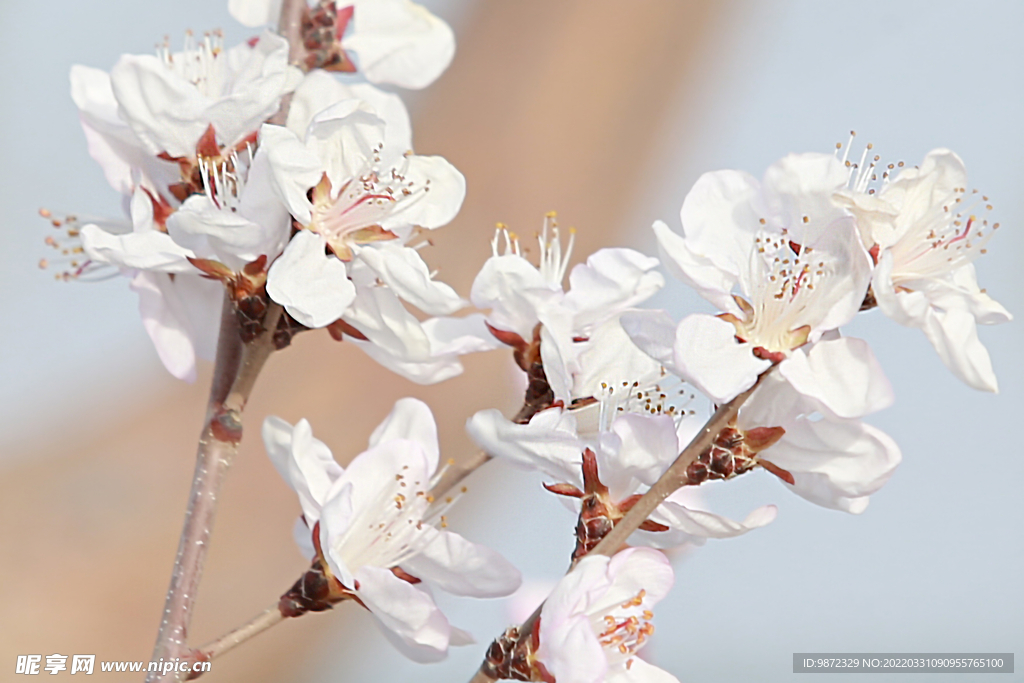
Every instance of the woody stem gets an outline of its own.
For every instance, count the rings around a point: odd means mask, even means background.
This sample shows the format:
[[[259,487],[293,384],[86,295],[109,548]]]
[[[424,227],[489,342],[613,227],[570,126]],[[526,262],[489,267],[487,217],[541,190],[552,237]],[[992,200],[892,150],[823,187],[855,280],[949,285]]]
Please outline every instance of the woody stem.
[[[161,623],[152,660],[182,658],[188,656],[187,636],[196,596],[204,565],[221,487],[235,455],[242,435],[241,414],[259,373],[273,349],[273,333],[281,314],[281,308],[273,304],[268,310],[264,324],[269,328],[249,344],[243,344],[240,337],[233,302],[225,295],[216,361],[204,426],[199,439],[193,482]],[[184,672],[151,672],[146,683],[160,683],[183,680]]]

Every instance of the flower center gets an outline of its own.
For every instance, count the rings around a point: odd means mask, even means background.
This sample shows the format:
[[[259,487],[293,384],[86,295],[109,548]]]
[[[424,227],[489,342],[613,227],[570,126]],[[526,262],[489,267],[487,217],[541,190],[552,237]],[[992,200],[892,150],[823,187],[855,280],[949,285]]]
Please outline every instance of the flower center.
[[[541,231],[537,235],[539,250],[538,270],[545,284],[552,289],[559,290],[563,288],[563,283],[575,240],[575,228],[570,228],[568,242],[563,253],[556,211],[546,213]],[[515,233],[510,232],[505,224],[498,222],[496,231],[491,243],[493,257],[512,254],[524,258],[526,250],[521,248],[518,237]],[[504,240],[504,248],[500,245]]]
[[[694,415],[695,411],[687,408],[695,398],[695,394],[688,390],[684,381],[662,369],[660,377],[655,380],[645,378],[631,382],[625,381],[614,385],[605,381],[600,384],[599,395],[575,400],[571,409],[577,420],[578,432],[582,435],[609,431],[617,415],[624,413],[643,413],[651,415],[667,415],[673,418],[677,426],[687,414]]]
[[[74,280],[89,281],[102,281],[118,275],[118,269],[112,265],[92,260],[86,254],[82,244],[81,233],[82,221],[76,216],[70,213],[60,218],[49,210],[44,208],[39,210],[39,215],[50,223],[60,233],[48,235],[43,242],[54,252],[51,256],[39,259],[38,265],[41,270],[55,269],[55,280],[70,281]],[[123,234],[132,232],[132,225],[126,221],[96,220],[91,219],[86,222],[96,224],[106,231],[116,234]]]
[[[158,56],[168,68],[195,86],[204,97],[213,98],[218,97],[223,93],[225,84],[222,66],[218,61],[218,57],[223,53],[223,33],[218,31],[204,33],[202,41],[196,42],[193,32],[187,30],[182,51],[177,53],[171,53],[168,41],[157,48]]]
[[[398,566],[421,552],[431,536],[423,533],[424,526],[447,526],[443,513],[454,501],[453,497],[437,502],[428,492],[440,479],[446,468],[442,468],[430,479],[423,481],[412,478],[408,473],[407,465],[387,485],[381,488],[372,502],[364,506],[360,513],[352,519],[347,530],[334,542],[333,547],[353,575],[361,566],[374,566],[391,569]]]
[[[322,235],[339,258],[346,261],[352,258],[351,246],[384,240],[396,239],[398,235],[381,227],[384,220],[399,208],[404,208],[424,198],[430,190],[430,179],[419,185],[405,176],[404,169],[393,168],[384,173],[371,169],[347,181],[335,193],[326,173],[318,185],[312,189],[313,214],[312,221],[307,228]]]
[[[786,353],[806,343],[810,329],[808,312],[815,307],[820,283],[832,274],[832,266],[824,260],[812,255],[813,249],[786,239],[785,233],[781,236],[760,232],[755,241],[759,258],[749,286],[750,302],[740,297],[734,297],[744,314],[743,320],[727,313],[719,316],[735,325],[737,338],[763,347],[769,351]]]
[[[591,624],[604,650],[610,666],[625,662],[629,666],[628,662],[654,632],[653,613],[644,607],[646,591],[641,589],[634,597],[603,612],[591,616]]]
[[[985,246],[1000,223],[990,225],[986,218],[979,219],[973,211],[990,211],[992,207],[987,196],[974,197],[978,190],[972,191],[971,200],[965,201],[966,189],[960,187],[941,202],[933,202],[924,214],[913,218],[913,224],[902,230],[898,222],[896,230],[904,235],[889,248],[894,257],[893,280],[895,284],[931,277],[941,276],[974,260],[980,255],[987,252]]]

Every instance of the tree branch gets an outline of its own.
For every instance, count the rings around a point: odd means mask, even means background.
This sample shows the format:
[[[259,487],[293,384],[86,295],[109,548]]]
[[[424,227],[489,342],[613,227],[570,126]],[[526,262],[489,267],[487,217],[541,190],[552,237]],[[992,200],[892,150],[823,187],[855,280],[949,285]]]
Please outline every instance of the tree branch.
[[[193,482],[161,623],[152,660],[188,657],[187,637],[196,595],[204,566],[221,486],[236,454],[242,434],[241,413],[252,390],[256,378],[273,349],[273,331],[266,331],[247,345],[241,342],[233,303],[225,294],[217,356],[204,427],[200,436]],[[146,679],[148,683],[183,680],[184,672],[151,672]],[[270,307],[265,320],[269,330],[275,328],[282,309],[275,304]]]
[[[197,659],[204,661],[208,661],[222,655],[280,622],[285,619],[276,603],[245,624],[237,628],[214,641],[199,648]]]
[[[588,554],[611,556],[618,552],[630,536],[668,496],[685,484],[687,480],[686,470],[702,452],[711,446],[719,432],[735,419],[740,409],[775,367],[771,366],[759,376],[754,385],[728,402],[718,407],[701,430],[655,483],[600,542]],[[520,627],[516,644],[529,642],[536,627],[543,607],[543,602]],[[485,659],[469,683],[485,683],[502,678]]]

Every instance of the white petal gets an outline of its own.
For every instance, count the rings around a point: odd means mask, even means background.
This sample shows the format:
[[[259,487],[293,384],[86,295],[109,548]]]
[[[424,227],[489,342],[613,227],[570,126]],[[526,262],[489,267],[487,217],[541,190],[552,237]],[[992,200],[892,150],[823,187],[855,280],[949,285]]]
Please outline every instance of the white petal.
[[[683,319],[677,329],[674,350],[674,366],[678,374],[720,405],[753,385],[759,375],[772,364],[768,361],[753,356],[751,344],[736,343],[734,325],[713,316],[702,314],[693,314]]]
[[[656,604],[668,594],[674,583],[674,574],[670,563],[662,552],[649,548],[627,548],[613,556],[607,566],[607,574],[611,584],[607,592],[598,600],[592,601],[588,608],[591,613],[611,607],[634,597],[643,589],[645,603],[651,605]]]
[[[173,376],[191,382],[196,379],[196,356],[203,356],[210,327],[216,329],[221,295],[221,287],[218,283],[206,281],[190,282],[201,278],[180,274],[175,282],[167,274],[140,272],[131,281],[131,289],[139,294],[139,305],[144,327],[149,335],[163,364]],[[203,300],[192,302],[185,301],[190,295]]]
[[[693,251],[688,240],[674,232],[662,221],[656,221],[653,226],[663,264],[673,276],[697,290],[699,294],[722,310],[731,310],[734,305],[731,292],[737,281],[737,273],[724,270],[709,258]]]
[[[312,538],[312,531],[300,515],[293,526],[293,537],[302,555],[311,562],[315,559],[317,554]]]
[[[304,137],[306,146],[317,155],[333,186],[333,193],[337,193],[345,183],[366,173],[377,151],[385,138],[385,121],[378,116],[370,105],[360,100],[350,99],[341,101],[318,113],[311,120]]]
[[[268,273],[267,292],[274,301],[284,306],[288,313],[300,323],[311,328],[323,327],[339,319],[355,298],[355,287],[348,278],[345,264],[333,256],[327,256],[325,240],[319,235],[307,230],[300,230],[293,238],[282,254],[272,265]]]
[[[108,232],[93,224],[82,227],[81,236],[84,250],[90,259],[127,268],[166,273],[195,273],[196,269],[186,259],[195,255],[192,251],[177,244],[168,234],[155,230],[117,235]]]
[[[540,646],[537,652],[537,659],[559,683],[597,683],[604,681],[608,666],[606,657],[588,619],[582,615],[578,615],[556,629],[547,628],[542,615],[539,623],[540,635]]]
[[[445,617],[427,594],[395,576],[389,570],[365,565],[357,571],[355,577],[360,587],[355,593],[377,619],[387,637],[404,655],[417,662],[438,662],[446,656],[450,635],[450,627]]]
[[[441,382],[461,374],[464,369],[457,355],[446,355],[426,360],[408,360],[370,342],[366,342],[352,339],[352,342],[375,361],[392,372],[420,385],[430,385]]]
[[[740,523],[710,512],[690,509],[670,499],[662,503],[652,517],[656,521],[698,538],[730,538],[744,534],[753,529],[765,526],[776,518],[777,509],[774,505],[763,506],[754,510]],[[657,547],[669,547],[659,543],[659,532],[645,536]]]
[[[168,171],[177,171],[171,165],[155,159],[128,126],[117,114],[118,105],[111,86],[109,74],[101,70],[73,64],[70,73],[72,99],[78,107],[90,154],[100,165],[109,184],[123,194],[130,195],[137,183],[133,174],[142,169],[152,170],[165,164]]]
[[[556,316],[546,319],[542,318],[540,353],[546,378],[556,400],[560,400],[567,404],[571,400],[572,376],[578,368],[573,347],[570,318],[566,316]],[[557,329],[552,329],[553,325],[558,325]]]
[[[343,47],[355,53],[359,71],[370,81],[376,83],[388,83],[409,88],[422,88],[430,84],[446,69],[455,52],[454,36],[448,25],[421,6],[407,0],[356,0],[352,31],[341,39]]]
[[[555,290],[547,286],[537,269],[522,257],[513,255],[491,257],[487,260],[473,283],[470,297],[473,305],[482,310],[491,309],[487,317],[489,323],[498,329],[516,332],[527,342],[532,341],[533,329],[539,321],[538,310],[548,302],[562,296],[561,290]]]
[[[766,171],[763,186],[763,193],[768,211],[780,223],[781,227],[798,228],[792,239],[804,244],[798,232],[814,232],[824,229],[837,219],[844,215],[842,210],[833,200],[833,195],[848,183],[849,171],[834,155],[818,153],[789,154],[774,164]]]
[[[354,458],[335,483],[336,488],[347,482],[353,484],[352,505],[356,515],[368,510],[372,511],[381,503],[380,492],[396,488],[396,475],[400,474],[408,481],[410,490],[419,490],[427,488],[433,472],[427,455],[417,441],[390,438],[375,445]],[[394,505],[394,501],[389,498],[383,502],[387,505]]]
[[[947,311],[932,309],[931,314],[927,316],[924,328],[925,333],[945,365],[960,379],[973,388],[994,393],[998,391],[998,383],[988,352],[978,337],[975,319],[971,313],[963,309],[955,308]]]
[[[432,229],[448,224],[458,213],[465,197],[466,183],[464,176],[455,167],[442,157],[409,155],[403,163],[397,166],[398,171],[412,187],[414,193],[408,197],[399,199],[391,212],[381,223],[384,228],[395,230],[409,225]]]
[[[841,418],[857,418],[888,407],[894,402],[894,395],[890,384],[867,342],[854,338],[842,338],[834,340],[817,342],[808,349],[798,349],[779,365],[779,373],[788,380],[798,392],[818,402],[821,409],[825,412]]]
[[[334,482],[341,476],[343,469],[336,463],[330,450],[325,444],[313,437],[310,425],[304,418],[293,427],[277,416],[269,416],[264,420],[262,434],[267,453],[278,472],[298,495],[307,524],[313,525],[320,519],[320,511]]]
[[[507,459],[522,467],[539,469],[560,482],[576,482],[580,481],[583,445],[576,436],[574,419],[571,414],[558,408],[551,408],[539,412],[525,425],[512,423],[497,410],[490,409],[477,412],[466,424],[467,432],[474,442],[490,455]]]
[[[399,245],[385,242],[385,243],[356,248],[356,256],[369,266],[387,286],[393,290],[400,298],[430,315],[447,315],[462,309],[467,303],[449,285],[432,279],[429,271],[417,250]]]
[[[272,245],[280,240],[280,235],[275,235],[236,212],[220,209],[205,195],[193,195],[167,219],[167,231],[171,238],[178,244],[204,257],[214,258],[236,271],[262,254],[266,254],[273,249]]]
[[[355,486],[351,480],[343,480],[339,477],[329,491],[320,511],[319,543],[325,559],[333,575],[346,587],[352,589],[355,585],[355,578],[344,556],[344,541],[357,515],[354,498]]]
[[[325,71],[317,69],[308,73],[293,94],[286,126],[300,138],[304,139],[310,123],[317,114],[344,100],[360,100],[368,104],[377,116],[385,122],[384,149],[379,153],[383,161],[396,160],[412,147],[411,123],[405,106],[399,96],[383,91],[368,83],[341,81]]]
[[[498,553],[484,546],[472,543],[456,533],[424,527],[423,532],[432,538],[420,553],[403,563],[403,568],[414,576],[431,582],[447,592],[457,595],[482,598],[501,597],[512,594],[520,585],[522,580],[519,571]]]
[[[674,353],[677,325],[664,310],[639,310],[624,313],[620,318],[621,325],[626,333],[637,347],[660,364],[671,370],[676,371]]]
[[[590,256],[585,264],[580,264],[573,268],[569,275],[570,289],[564,300],[564,305],[574,313],[574,331],[588,330],[592,326],[644,301],[658,291],[664,284],[663,276],[652,270],[658,266],[658,260],[629,249],[616,248],[599,250]]]
[[[439,451],[437,427],[430,409],[424,402],[414,398],[402,398],[397,401],[388,416],[376,427],[369,440],[369,447],[372,448],[383,442],[395,439],[414,441],[420,444],[428,460],[428,471],[431,475],[438,469]]]
[[[394,292],[385,287],[361,286],[356,289],[356,296],[349,309],[345,311],[344,319],[355,327],[375,345],[402,362],[429,362],[435,360],[432,355],[430,341],[422,325],[402,304]]]
[[[661,373],[661,364],[642,351],[629,337],[617,319],[611,319],[595,328],[577,358],[579,369],[573,381],[572,397],[600,396],[605,384],[614,391],[622,391],[623,386],[638,382],[645,384],[658,378]],[[674,324],[671,332],[674,340]]]
[[[777,444],[759,454],[765,459],[787,470],[794,476],[795,486],[790,487],[799,495],[819,505],[854,513],[862,512],[868,504],[868,496],[878,490],[890,477],[902,458],[899,449],[888,435],[873,427],[858,421],[810,420],[801,418],[794,423],[786,424],[786,435]]]
[[[706,258],[735,283],[737,277],[748,268],[748,260],[761,217],[755,203],[759,193],[757,180],[747,173],[732,170],[703,173],[686,196],[680,213],[686,244],[692,253]],[[706,274],[702,277],[696,272],[688,274],[697,281],[706,281]],[[660,239],[667,231],[655,230]],[[677,265],[683,267],[686,263],[678,260]]]
[[[297,220],[305,226],[312,221],[312,206],[307,196],[308,190],[321,180],[323,173],[323,167],[318,156],[310,150],[290,131],[283,126],[265,125],[260,128],[258,156],[266,155],[270,173],[270,184],[280,200]]]
[[[647,415],[624,413],[614,420],[610,428],[621,440],[621,446],[618,453],[617,466],[648,486],[653,485],[661,475],[676,458],[680,450],[673,418],[667,415]]]
[[[432,355],[439,356],[450,354],[460,355],[491,350],[502,346],[487,329],[485,323],[485,318],[482,314],[476,313],[462,317],[437,317],[426,320],[422,326],[430,341]]]

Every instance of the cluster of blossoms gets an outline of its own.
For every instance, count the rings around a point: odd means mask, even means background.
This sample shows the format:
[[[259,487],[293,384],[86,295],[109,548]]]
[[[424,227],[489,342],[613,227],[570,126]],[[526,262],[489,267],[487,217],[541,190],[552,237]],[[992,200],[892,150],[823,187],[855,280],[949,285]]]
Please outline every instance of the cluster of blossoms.
[[[460,355],[507,347],[527,380],[522,410],[511,418],[487,408],[469,418],[466,429],[487,455],[543,472],[549,492],[576,501],[574,566],[531,621],[494,641],[481,672],[491,678],[554,681],[676,681],[635,655],[654,632],[651,609],[673,586],[673,570],[661,550],[743,534],[774,521],[776,506],[762,505],[737,522],[701,508],[689,490],[763,468],[799,496],[822,506],[859,514],[901,461],[897,444],[862,419],[893,403],[892,390],[867,342],[840,333],[859,312],[877,308],[900,324],[921,328],[949,369],[973,388],[996,391],[996,378],[975,326],[1008,321],[1011,315],[978,287],[973,262],[998,226],[984,219],[988,198],[968,192],[963,163],[950,150],[933,150],[917,168],[883,167],[877,157],[811,153],[787,156],[770,167],[762,180],[732,169],[702,175],[682,203],[680,231],[655,222],[660,259],[625,248],[600,249],[569,271],[574,236],[564,241],[554,213],[544,219],[534,264],[520,239],[500,225],[467,300],[435,277],[420,255],[426,232],[449,224],[462,206],[466,180],[445,158],[413,154],[410,119],[400,97],[377,86],[425,87],[442,73],[455,53],[452,32],[443,22],[409,0],[355,0],[345,8],[326,0],[302,13],[301,50],[269,30],[226,50],[219,35],[188,36],[183,51],[123,57],[110,72],[74,66],[70,81],[90,151],[124,201],[128,218],[76,227],[84,256],[72,274],[117,268],[138,294],[143,322],[169,372],[193,380],[197,358],[211,358],[223,310],[246,345],[265,335],[280,349],[299,331],[322,328],[357,345],[380,364],[418,383],[435,383],[460,373]],[[464,596],[499,597],[517,590],[520,573],[503,557],[448,530],[444,512],[451,504],[432,414],[423,402],[403,398],[370,437],[368,449],[342,468],[304,420],[293,426],[273,416],[262,425],[265,450],[302,505],[294,535],[311,567],[280,600],[280,613],[292,617],[349,600],[366,607],[399,650],[418,661],[435,661],[473,637],[448,623],[426,587]],[[673,320],[669,313],[640,307],[665,285],[660,265],[721,311]],[[625,549],[591,553],[669,473],[677,483],[632,527]],[[232,14],[250,28],[277,21],[282,1],[230,0]],[[738,407],[706,446],[686,456],[712,409],[735,402]],[[455,316],[470,304],[480,312]]]

